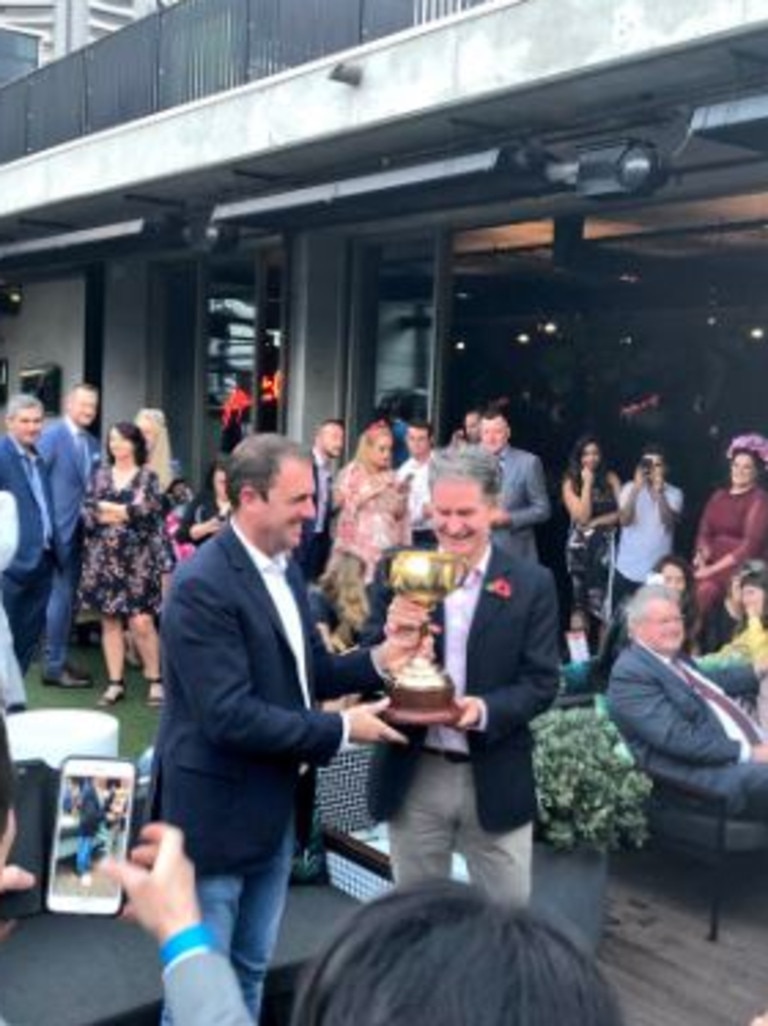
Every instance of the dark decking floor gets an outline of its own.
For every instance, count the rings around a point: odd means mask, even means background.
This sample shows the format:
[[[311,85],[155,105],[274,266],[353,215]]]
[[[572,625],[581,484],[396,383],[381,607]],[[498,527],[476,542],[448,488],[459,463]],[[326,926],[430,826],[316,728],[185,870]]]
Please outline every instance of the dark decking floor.
[[[756,1013],[768,1007],[768,889],[765,885],[766,857],[744,857],[733,863],[722,908],[719,942],[707,942],[709,881],[706,868],[667,853],[646,851],[613,857],[606,928],[600,953],[601,963],[622,999],[628,1026],[747,1026]]]

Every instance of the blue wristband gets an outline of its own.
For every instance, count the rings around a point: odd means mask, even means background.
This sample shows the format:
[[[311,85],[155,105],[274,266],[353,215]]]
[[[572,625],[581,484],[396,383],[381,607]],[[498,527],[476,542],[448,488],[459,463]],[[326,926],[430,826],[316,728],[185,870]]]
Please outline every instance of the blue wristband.
[[[214,945],[212,936],[208,928],[201,922],[180,931],[168,938],[160,948],[160,955],[164,968],[167,968],[181,956],[197,950],[212,950]]]

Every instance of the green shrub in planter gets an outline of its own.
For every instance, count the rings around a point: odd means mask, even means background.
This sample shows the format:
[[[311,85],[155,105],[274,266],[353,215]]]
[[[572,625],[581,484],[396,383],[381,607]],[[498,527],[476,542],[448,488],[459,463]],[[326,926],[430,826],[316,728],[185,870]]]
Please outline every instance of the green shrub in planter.
[[[646,803],[652,787],[648,778],[634,767],[632,758],[617,729],[601,709],[579,707],[574,709],[553,709],[533,722],[535,740],[534,763],[539,806],[537,837],[560,851],[588,848],[600,851],[611,851],[626,846],[640,847],[647,838]]]

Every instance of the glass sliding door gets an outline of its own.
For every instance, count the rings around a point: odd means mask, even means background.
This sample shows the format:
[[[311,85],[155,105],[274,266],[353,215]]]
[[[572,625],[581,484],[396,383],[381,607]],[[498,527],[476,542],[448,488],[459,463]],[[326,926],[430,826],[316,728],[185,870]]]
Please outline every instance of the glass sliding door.
[[[435,235],[370,242],[359,247],[355,257],[352,319],[353,331],[350,420],[356,431],[376,417],[382,416],[394,421],[416,418],[432,419],[439,406],[435,387],[440,378],[443,325],[442,308],[443,274],[436,271],[445,265],[439,260],[440,238]]]

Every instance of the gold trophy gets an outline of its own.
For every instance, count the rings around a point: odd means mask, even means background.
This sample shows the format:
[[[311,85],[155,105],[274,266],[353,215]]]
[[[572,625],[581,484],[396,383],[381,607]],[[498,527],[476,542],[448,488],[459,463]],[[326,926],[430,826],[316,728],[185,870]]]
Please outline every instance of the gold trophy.
[[[415,725],[450,724],[459,719],[460,711],[454,699],[454,685],[445,671],[432,660],[424,656],[416,656],[393,675],[389,692],[391,704],[385,715],[390,722]],[[389,585],[395,593],[406,597],[432,612],[445,597],[462,583],[468,573],[468,565],[459,557],[447,552],[418,549],[407,549],[395,553],[389,560],[387,576]]]

